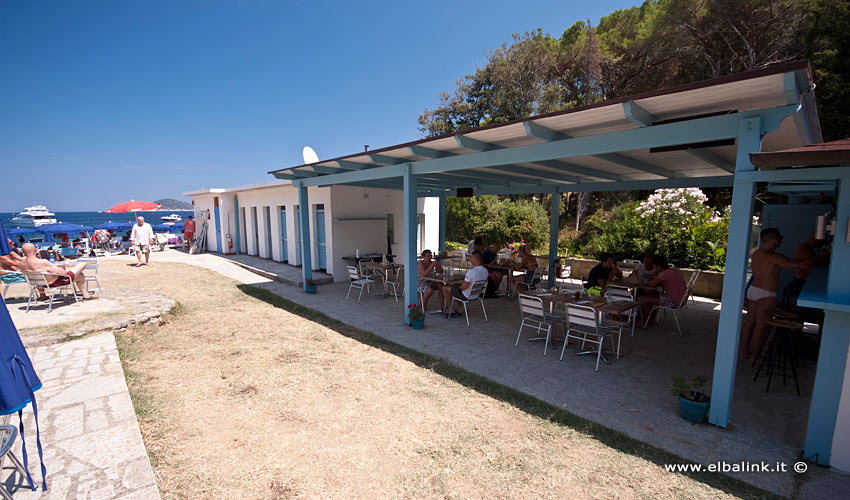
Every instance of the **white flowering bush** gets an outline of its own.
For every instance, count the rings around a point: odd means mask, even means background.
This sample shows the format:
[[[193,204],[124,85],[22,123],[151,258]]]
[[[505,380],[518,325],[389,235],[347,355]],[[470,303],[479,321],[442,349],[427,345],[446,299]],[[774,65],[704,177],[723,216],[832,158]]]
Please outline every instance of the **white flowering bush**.
[[[580,254],[592,257],[604,251],[614,252],[619,258],[639,258],[646,251],[665,254],[676,266],[706,269],[722,269],[725,261],[725,252],[728,235],[728,209],[716,210],[706,204],[708,199],[699,188],[681,189],[658,189],[645,200],[623,205],[609,211],[599,211],[586,221],[584,233],[576,244]]]

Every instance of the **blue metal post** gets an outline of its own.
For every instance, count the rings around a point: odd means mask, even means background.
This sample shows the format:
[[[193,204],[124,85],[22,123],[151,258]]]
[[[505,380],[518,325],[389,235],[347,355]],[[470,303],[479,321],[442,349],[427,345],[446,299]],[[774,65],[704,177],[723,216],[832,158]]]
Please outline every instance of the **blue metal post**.
[[[237,256],[240,252],[240,243],[241,242],[240,233],[239,220],[240,218],[238,200],[238,195],[234,193],[234,206],[235,222],[234,249]]]
[[[848,283],[850,283],[850,266],[846,265],[850,257],[850,244],[846,240],[846,234],[850,212],[850,178],[839,181],[836,217],[836,229],[832,249],[826,294],[826,307],[815,379],[810,407],[804,454],[806,458],[829,466],[834,434],[846,431],[847,423],[843,429],[836,429],[838,408],[843,388],[844,373],[847,365],[848,346],[850,348],[850,312],[846,309],[848,302]],[[832,304],[839,304],[838,309]]]
[[[741,323],[741,311],[743,306],[750,237],[755,191],[755,183],[747,181],[735,183],[733,192],[725,272],[723,285],[722,304],[718,330],[712,387],[712,403],[710,407],[709,422],[720,427],[725,427],[729,424],[738,354],[738,347]],[[756,117],[742,120],[739,128],[736,164],[736,176],[742,172],[756,170],[749,160],[749,153],[760,151],[761,133],[761,120]]]
[[[446,250],[446,197],[445,193],[440,193],[439,198],[438,223],[439,227],[438,246],[438,253]]]
[[[405,297],[404,320],[406,324],[410,324],[407,314],[409,305],[418,303],[417,282],[418,278],[417,245],[418,220],[417,213],[417,179],[412,173],[411,165],[405,164],[403,168],[403,182],[404,186],[403,197],[403,214],[404,256],[405,274],[404,279]]]
[[[549,241],[549,268],[548,275],[549,277],[548,284],[550,288],[554,286],[556,277],[555,274],[556,270],[555,261],[557,258],[559,227],[560,207],[560,194],[557,188],[551,192],[550,224]]]
[[[300,183],[295,184],[298,191],[299,205],[299,218],[301,241],[301,250],[303,286],[306,291],[307,280],[312,279],[312,270],[310,240],[309,217],[310,213],[308,195],[308,187]]]

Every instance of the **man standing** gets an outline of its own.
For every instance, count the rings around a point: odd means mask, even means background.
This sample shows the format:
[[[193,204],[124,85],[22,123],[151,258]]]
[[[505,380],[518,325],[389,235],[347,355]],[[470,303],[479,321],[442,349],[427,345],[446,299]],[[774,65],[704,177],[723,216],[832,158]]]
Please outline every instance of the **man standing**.
[[[766,340],[767,328],[765,320],[770,319],[776,308],[776,292],[779,281],[779,272],[781,268],[810,269],[815,263],[816,259],[801,260],[788,258],[776,252],[782,241],[783,237],[777,228],[767,228],[761,232],[760,237],[762,246],[751,255],[751,262],[753,281],[747,289],[746,297],[748,301],[747,314],[742,325],[739,352],[741,357],[754,361],[759,355]]]
[[[151,225],[145,222],[144,217],[138,215],[137,222],[132,229],[130,238],[131,242],[134,246],[138,262],[136,266],[148,265],[151,246],[154,242],[155,236]],[[143,252],[145,256],[145,261],[143,265],[141,258]]]
[[[190,248],[194,237],[195,229],[195,222],[192,216],[188,216],[184,223],[184,241],[186,244],[187,252]]]

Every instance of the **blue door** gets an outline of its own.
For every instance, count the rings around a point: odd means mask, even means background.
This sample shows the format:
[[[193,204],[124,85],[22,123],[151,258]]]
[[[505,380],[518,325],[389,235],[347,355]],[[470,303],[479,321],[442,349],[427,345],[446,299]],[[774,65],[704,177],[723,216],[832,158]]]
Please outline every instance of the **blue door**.
[[[317,250],[317,267],[320,269],[327,269],[326,260],[326,246],[325,223],[325,214],[323,204],[318,204],[316,212],[316,221],[315,225]]]
[[[287,230],[286,211],[284,206],[280,206],[280,224],[281,246],[281,252],[283,262],[288,262],[288,245]]]
[[[295,225],[296,247],[296,265],[302,265],[302,256],[301,233],[301,228],[300,207],[296,205],[294,213],[295,217]]]
[[[214,212],[215,218],[214,222],[216,227],[216,231],[217,253],[224,253],[224,250],[222,246],[221,231],[221,219],[220,215],[219,198],[214,196]]]

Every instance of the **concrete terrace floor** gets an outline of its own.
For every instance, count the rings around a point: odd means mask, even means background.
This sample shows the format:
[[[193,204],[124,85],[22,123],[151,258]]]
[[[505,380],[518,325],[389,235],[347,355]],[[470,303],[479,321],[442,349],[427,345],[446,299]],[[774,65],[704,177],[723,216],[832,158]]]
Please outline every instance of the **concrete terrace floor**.
[[[815,365],[812,361],[800,360],[800,385],[802,396],[797,396],[792,382],[785,386],[776,378],[769,393],[764,393],[765,377],[753,382],[754,368],[741,364],[737,372],[732,424],[724,430],[707,424],[691,424],[679,417],[676,399],[670,393],[670,376],[702,373],[711,379],[720,304],[704,298],[684,313],[685,337],[670,336],[675,329],[672,318],[637,334],[635,339],[623,336],[623,358],[594,372],[594,358],[575,356],[576,346],[571,344],[563,361],[558,360],[561,345],[544,357],[542,343],[522,341],[514,347],[519,321],[518,305],[507,298],[485,300],[490,321],[485,323],[478,303],[470,307],[471,328],[460,316],[447,321],[437,314],[427,316],[425,329],[416,332],[402,323],[403,305],[390,298],[365,297],[359,305],[354,298],[346,301],[347,283],[323,285],[315,296],[304,293],[301,289],[249,272],[246,268],[214,254],[191,255],[173,250],[152,255],[151,265],[164,261],[184,263],[210,269],[240,282],[264,288],[280,296],[397,343],[449,361],[465,369],[515,389],[697,463],[782,461],[791,466],[798,458],[804,438]],[[822,467],[812,467],[801,485],[795,482],[794,472],[732,474],[761,488],[786,496],[794,494],[796,484],[799,488],[797,498],[850,498],[850,478]],[[269,261],[240,255],[241,264],[257,268]],[[437,299],[432,298],[431,307],[436,307]]]

